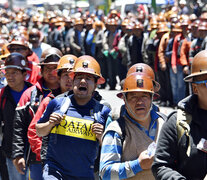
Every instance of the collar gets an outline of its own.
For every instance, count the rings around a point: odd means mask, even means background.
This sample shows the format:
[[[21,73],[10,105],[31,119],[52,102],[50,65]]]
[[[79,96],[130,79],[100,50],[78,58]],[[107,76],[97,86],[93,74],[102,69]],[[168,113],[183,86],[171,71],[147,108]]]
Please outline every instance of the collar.
[[[156,122],[156,121],[159,117],[159,116],[156,112],[156,111],[152,109],[150,112],[151,120],[149,127],[149,131],[151,128],[152,126],[153,128],[153,126]],[[127,119],[128,119],[133,123],[140,129],[142,130],[145,129],[145,128],[132,118],[131,118],[129,114],[127,113],[126,108],[125,108],[123,112],[123,116],[127,117]]]

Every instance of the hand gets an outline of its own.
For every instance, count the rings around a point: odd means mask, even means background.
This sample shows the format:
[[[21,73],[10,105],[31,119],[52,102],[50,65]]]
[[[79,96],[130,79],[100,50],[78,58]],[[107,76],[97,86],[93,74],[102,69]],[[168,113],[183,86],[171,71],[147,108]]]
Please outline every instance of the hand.
[[[142,169],[145,170],[150,169],[154,159],[154,156],[149,156],[147,150],[146,150],[142,152],[141,153],[138,158],[138,160]]]
[[[109,50],[104,50],[106,51],[103,51],[104,56],[107,57],[108,57],[109,52],[107,51]]]
[[[79,52],[81,52],[81,47],[77,47],[77,49],[75,49]]]
[[[50,123],[54,125],[54,126],[60,123],[63,118],[63,116],[57,113],[53,113],[50,115],[49,122]]]
[[[183,69],[183,73],[187,75],[187,74],[191,73],[189,71],[189,67],[187,66],[186,65]]]
[[[65,48],[63,46],[61,49],[62,53],[66,54],[65,53]]]
[[[92,131],[96,136],[96,137],[99,141],[101,144],[101,138],[103,134],[104,130],[104,126],[102,124],[98,123],[94,123],[92,126]]]
[[[115,51],[114,47],[111,51],[110,49],[110,54],[113,54]]]
[[[25,159],[22,157],[17,157],[17,158],[13,160],[13,163],[17,170],[20,174],[24,175],[26,173],[24,171],[26,170]]]
[[[166,64],[160,64],[160,69],[163,71],[165,71],[167,67],[166,68]]]
[[[66,49],[66,53],[69,53],[70,51],[70,47],[67,47]]]
[[[174,74],[177,74],[177,67],[172,67],[172,72],[173,70]]]

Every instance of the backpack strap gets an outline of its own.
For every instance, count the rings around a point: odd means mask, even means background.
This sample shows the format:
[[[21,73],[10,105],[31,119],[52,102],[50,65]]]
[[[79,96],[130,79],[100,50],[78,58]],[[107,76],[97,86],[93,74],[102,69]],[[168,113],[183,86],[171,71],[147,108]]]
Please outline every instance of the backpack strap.
[[[192,119],[192,115],[183,110],[179,109],[177,111],[177,120],[176,124],[178,139],[178,144],[180,141],[182,136],[185,134],[188,139],[188,146],[187,151],[186,153],[188,157],[190,156],[191,148],[190,131],[190,126]]]
[[[67,111],[70,106],[71,102],[70,98],[69,97],[69,96],[65,97],[64,96],[63,102],[62,100],[60,111],[62,116],[63,115],[67,112]]]
[[[100,112],[101,108],[101,104],[96,100],[94,101],[96,102],[93,108],[93,114],[94,118],[93,116],[95,124],[97,121],[98,123],[98,121],[101,117],[101,110]]]
[[[68,96],[66,97],[64,97],[62,103],[61,102],[60,114],[63,116],[67,111],[70,106],[71,102],[70,97]],[[54,139],[54,144],[58,143],[57,142],[57,133]],[[59,124],[56,124],[56,128],[58,125]],[[57,127],[56,129],[56,134],[57,132]]]
[[[126,133],[125,124],[125,120],[123,116],[119,116],[121,117],[117,119],[117,121],[121,129],[122,134],[121,139],[121,140],[122,146],[125,139]]]
[[[164,113],[160,112],[156,112],[159,116],[161,118],[165,121],[167,121],[167,117],[168,118]]]

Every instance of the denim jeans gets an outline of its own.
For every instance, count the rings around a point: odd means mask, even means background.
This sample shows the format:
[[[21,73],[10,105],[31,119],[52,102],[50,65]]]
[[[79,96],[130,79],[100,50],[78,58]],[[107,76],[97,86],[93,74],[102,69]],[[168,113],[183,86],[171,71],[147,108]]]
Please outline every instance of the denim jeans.
[[[176,75],[173,71],[171,66],[170,69],[170,78],[172,90],[173,98],[173,103],[177,105],[178,102],[184,98],[185,98],[186,92],[186,86],[184,80],[183,81],[184,76],[183,71],[183,67],[181,65],[177,65],[177,71]]]
[[[6,161],[8,169],[9,179],[12,180],[27,180],[29,176],[28,168],[26,168],[25,175],[23,175],[18,172],[13,164],[12,159],[8,158],[6,158]]]

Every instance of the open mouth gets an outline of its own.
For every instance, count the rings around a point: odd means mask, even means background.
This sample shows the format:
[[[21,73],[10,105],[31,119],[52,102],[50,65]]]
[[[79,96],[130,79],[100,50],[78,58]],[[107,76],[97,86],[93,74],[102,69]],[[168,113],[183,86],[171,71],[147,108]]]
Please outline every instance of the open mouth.
[[[79,91],[87,91],[87,88],[85,87],[79,87]]]
[[[135,109],[139,111],[141,110],[145,110],[145,108],[143,107],[139,107]]]

